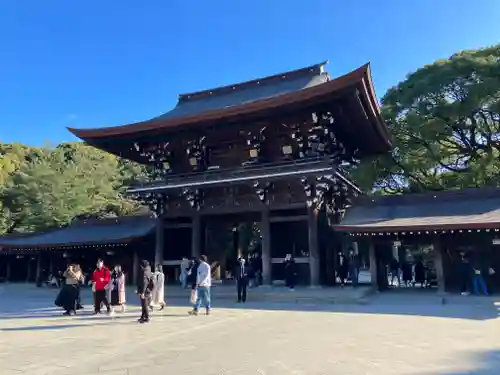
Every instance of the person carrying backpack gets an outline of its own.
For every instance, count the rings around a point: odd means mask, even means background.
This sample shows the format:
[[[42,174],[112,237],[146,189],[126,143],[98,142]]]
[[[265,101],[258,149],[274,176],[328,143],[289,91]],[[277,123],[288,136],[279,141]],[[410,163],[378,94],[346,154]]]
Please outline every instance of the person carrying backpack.
[[[151,302],[151,295],[154,288],[154,279],[149,262],[146,260],[141,260],[140,267],[141,271],[138,279],[137,290],[137,295],[139,296],[141,305],[141,316],[138,320],[139,323],[146,323],[150,321],[149,310],[149,306]]]

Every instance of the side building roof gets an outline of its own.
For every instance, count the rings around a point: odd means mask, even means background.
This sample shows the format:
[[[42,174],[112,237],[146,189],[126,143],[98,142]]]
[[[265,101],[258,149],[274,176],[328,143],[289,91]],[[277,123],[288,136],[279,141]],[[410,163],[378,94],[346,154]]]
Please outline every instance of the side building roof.
[[[348,210],[340,224],[333,226],[337,230],[351,233],[388,235],[405,232],[417,232],[436,231],[443,232],[459,230],[500,230],[500,189],[494,188],[471,189],[399,195],[393,196],[360,197],[353,202],[353,206]]]
[[[37,249],[58,248],[74,246],[82,246],[112,244],[123,244],[147,235],[155,228],[155,219],[149,216],[131,216],[127,217],[100,219],[93,219],[85,221],[78,221],[65,227],[42,233],[36,233],[20,236],[8,236],[0,237],[0,252],[6,252],[15,249]]]

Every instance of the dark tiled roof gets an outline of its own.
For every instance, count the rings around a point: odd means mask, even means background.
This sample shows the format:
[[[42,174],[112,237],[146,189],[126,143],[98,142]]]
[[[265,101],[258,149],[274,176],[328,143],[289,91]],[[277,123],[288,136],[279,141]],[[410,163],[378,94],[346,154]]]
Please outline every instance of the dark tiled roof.
[[[378,197],[362,197],[353,203],[352,207],[347,211],[341,223],[334,227],[338,230],[350,232],[389,232],[411,230],[479,229],[484,228],[500,228],[500,189],[491,188],[483,189],[468,189],[457,191],[432,192],[421,194],[412,194]]]
[[[47,232],[22,236],[10,236],[0,237],[0,248],[40,248],[79,245],[116,243],[124,243],[130,241],[131,239],[143,237],[152,231],[155,225],[155,220],[148,216],[132,216],[98,220],[97,219],[75,222],[68,226]]]
[[[234,85],[217,88],[194,93],[180,95],[178,103],[173,109],[166,113],[153,119],[154,120],[160,119],[179,118],[199,114],[205,112],[222,109],[238,105],[246,104],[260,100],[267,99],[290,93],[295,92],[327,82],[330,79],[328,73],[322,71],[324,63],[316,65],[295,71],[282,73],[278,75],[263,78]]]

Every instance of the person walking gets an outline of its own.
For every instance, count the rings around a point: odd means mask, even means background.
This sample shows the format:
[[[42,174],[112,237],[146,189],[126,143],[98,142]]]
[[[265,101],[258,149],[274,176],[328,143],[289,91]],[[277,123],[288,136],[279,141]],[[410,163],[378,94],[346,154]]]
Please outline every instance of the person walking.
[[[61,305],[65,311],[64,315],[70,315],[75,314],[77,309],[78,291],[78,285],[81,281],[83,277],[80,267],[74,264],[70,264],[64,272],[64,284],[62,288],[60,293],[62,298],[60,299]]]
[[[181,261],[180,268],[180,281],[183,288],[186,288],[187,286],[187,279],[188,273],[190,266],[190,261],[185,257],[183,257]]]
[[[125,281],[125,275],[122,270],[121,265],[115,265],[113,272],[111,276],[112,283],[111,292],[111,296],[110,301],[114,311],[115,306],[120,306],[121,312],[125,311],[126,298]]]
[[[205,255],[201,255],[199,264],[197,268],[196,291],[197,296],[196,301],[193,307],[193,310],[188,313],[191,315],[198,315],[198,311],[201,305],[205,306],[206,315],[210,315],[211,305],[210,295],[211,281],[211,270],[210,266],[207,262],[207,258]]]
[[[103,302],[107,309],[108,314],[111,314],[111,307],[107,298],[106,293],[106,289],[111,277],[110,271],[104,264],[103,260],[99,259],[96,265],[97,267],[93,273],[92,279],[93,285],[95,291],[94,308],[94,314],[99,314],[101,311],[101,305]]]
[[[292,291],[295,289],[297,273],[296,264],[294,259],[292,255],[291,254],[287,254],[283,262],[284,266],[284,270],[286,287],[287,287]]]
[[[390,263],[391,279],[391,286],[394,286],[394,282],[396,278],[397,283],[396,287],[399,287],[401,283],[400,274],[400,262],[394,257],[393,257]]]
[[[156,270],[154,274],[154,289],[152,295],[152,307],[160,306],[160,311],[164,309],[165,305],[164,296],[164,290],[165,276],[163,272],[163,267],[159,263],[156,267]]]
[[[247,290],[249,278],[249,268],[246,264],[245,258],[240,258],[239,263],[234,272],[237,288],[237,298],[238,296],[237,302],[239,303],[243,302],[244,303],[246,302],[247,294]]]
[[[146,323],[150,321],[149,308],[151,300],[151,294],[154,288],[154,279],[149,262],[146,260],[142,260],[140,266],[140,274],[138,278],[138,283],[136,292],[140,300],[141,308],[141,316],[138,320],[139,323]]]
[[[338,266],[337,273],[340,283],[340,287],[344,287],[349,274],[349,267],[350,269],[349,263],[347,259],[344,254],[345,253],[339,252],[338,257]]]
[[[487,285],[485,280],[485,276],[489,273],[488,272],[489,267],[486,267],[481,260],[477,260],[473,266],[473,276],[472,281],[473,291],[476,296],[481,294],[485,296],[489,296]]]
[[[360,259],[359,254],[352,249],[350,249],[349,252],[349,257],[348,261],[349,267],[349,277],[353,286],[355,287],[357,286],[359,281]]]

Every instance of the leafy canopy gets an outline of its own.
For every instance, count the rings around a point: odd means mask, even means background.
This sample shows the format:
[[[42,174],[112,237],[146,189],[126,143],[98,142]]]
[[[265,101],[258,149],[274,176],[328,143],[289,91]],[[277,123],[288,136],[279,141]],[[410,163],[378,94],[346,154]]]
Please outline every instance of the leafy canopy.
[[[375,188],[387,193],[407,191],[437,190],[458,188],[477,187],[488,185],[499,186],[500,182],[500,76],[500,45],[473,51],[462,51],[445,60],[440,60],[424,67],[411,74],[402,82],[388,91],[382,100],[383,115],[393,136],[394,149],[390,154],[362,164],[354,173],[360,184],[367,188]]]

